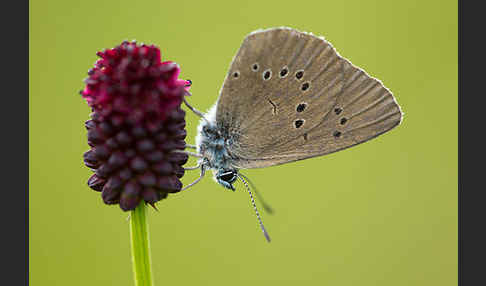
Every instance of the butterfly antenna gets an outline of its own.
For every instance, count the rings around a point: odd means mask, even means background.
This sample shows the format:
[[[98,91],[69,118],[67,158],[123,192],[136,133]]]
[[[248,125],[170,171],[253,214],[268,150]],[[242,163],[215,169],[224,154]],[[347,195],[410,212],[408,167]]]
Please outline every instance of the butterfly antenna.
[[[260,200],[262,206],[267,213],[272,214],[274,213],[274,211],[272,207],[263,199],[263,197],[257,189],[256,187],[248,177],[241,173],[240,174],[241,176],[246,179],[246,180],[252,189],[253,189],[256,196],[258,200]]]
[[[251,199],[252,204],[258,220],[263,233],[267,241],[270,242],[271,240],[268,233],[265,228],[263,224],[263,222],[258,211],[254,198],[250,189],[247,182],[238,174],[237,173],[238,178],[243,182],[246,187]]]

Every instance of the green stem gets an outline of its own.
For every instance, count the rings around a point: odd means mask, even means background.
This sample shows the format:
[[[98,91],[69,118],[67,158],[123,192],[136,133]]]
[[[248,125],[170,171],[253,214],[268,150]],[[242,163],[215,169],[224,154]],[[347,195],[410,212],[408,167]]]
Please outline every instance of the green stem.
[[[152,279],[151,264],[149,240],[148,224],[146,219],[147,209],[144,202],[142,201],[135,210],[131,211],[130,220],[130,227],[131,249],[134,279],[136,286],[152,286]]]

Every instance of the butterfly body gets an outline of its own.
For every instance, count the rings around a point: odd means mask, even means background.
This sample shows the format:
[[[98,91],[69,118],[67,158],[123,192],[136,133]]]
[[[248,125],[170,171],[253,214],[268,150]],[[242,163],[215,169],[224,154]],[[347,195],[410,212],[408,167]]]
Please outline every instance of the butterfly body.
[[[197,151],[202,157],[200,164],[205,168],[213,170],[215,180],[220,184],[226,188],[234,191],[235,189],[233,185],[237,178],[238,170],[231,164],[234,160],[229,151],[230,146],[233,142],[233,139],[229,131],[219,127],[218,126],[214,116],[212,114],[216,109],[216,104],[201,122],[198,128],[198,135],[196,138]]]

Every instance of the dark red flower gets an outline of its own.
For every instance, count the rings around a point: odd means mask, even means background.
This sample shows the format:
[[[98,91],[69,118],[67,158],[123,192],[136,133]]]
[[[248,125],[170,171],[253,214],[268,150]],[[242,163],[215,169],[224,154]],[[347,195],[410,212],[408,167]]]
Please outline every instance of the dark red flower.
[[[174,152],[185,148],[185,113],[180,107],[186,90],[190,85],[188,81],[177,79],[180,72],[178,65],[172,62],[161,62],[160,50],[152,45],[138,45],[134,42],[124,42],[117,47],[97,53],[100,58],[88,72],[89,77],[85,80],[86,86],[81,93],[92,109],[91,119],[85,125],[88,131],[88,143],[92,148],[84,154],[84,163],[95,172],[88,180],[88,184],[93,190],[102,192],[102,198],[106,204],[119,204],[124,211],[135,209],[141,199],[152,205],[172,193],[180,191],[182,186],[180,179],[184,174],[183,164],[189,159],[186,154]]]

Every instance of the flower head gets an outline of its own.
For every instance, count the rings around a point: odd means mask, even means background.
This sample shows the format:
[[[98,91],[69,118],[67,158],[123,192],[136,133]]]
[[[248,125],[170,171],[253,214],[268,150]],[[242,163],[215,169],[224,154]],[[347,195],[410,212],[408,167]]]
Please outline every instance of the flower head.
[[[176,151],[185,149],[185,113],[180,107],[189,85],[188,81],[177,79],[180,72],[178,65],[172,62],[160,62],[160,51],[156,46],[138,45],[134,42],[124,42],[117,47],[97,53],[100,58],[95,64],[94,68],[88,71],[89,77],[85,80],[86,86],[81,94],[93,111],[85,125],[88,131],[88,143],[92,148],[84,154],[84,163],[95,172],[88,180],[89,187],[96,191],[101,191],[103,200],[107,204],[119,204],[124,211],[133,210],[142,200],[152,205],[156,202],[167,197],[168,193],[180,192],[182,185],[180,179],[184,174],[183,164],[187,163],[188,155]]]

